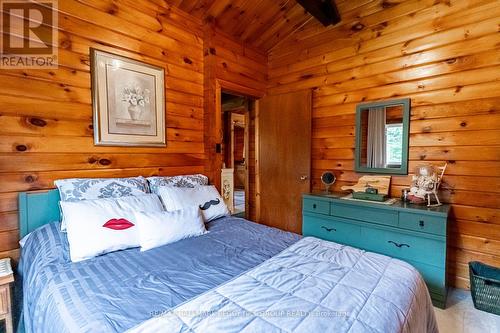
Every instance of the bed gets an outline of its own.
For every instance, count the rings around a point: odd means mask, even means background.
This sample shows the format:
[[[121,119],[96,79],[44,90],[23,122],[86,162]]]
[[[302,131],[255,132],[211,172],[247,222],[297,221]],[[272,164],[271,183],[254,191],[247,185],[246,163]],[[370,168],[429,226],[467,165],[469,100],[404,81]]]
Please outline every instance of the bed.
[[[136,248],[111,253],[78,263],[72,263],[69,258],[67,238],[59,229],[59,222],[47,222],[58,216],[57,194],[52,191],[47,193],[21,194],[20,206],[22,235],[32,231],[23,248],[19,268],[23,281],[23,307],[25,330],[29,332],[125,332],[190,331],[198,332],[281,331],[305,331],[322,328],[326,331],[353,332],[437,332],[432,306],[425,285],[417,271],[407,264],[398,260],[310,237],[306,238],[239,218],[229,217],[218,219],[207,224],[208,234],[186,239],[142,253]],[[255,307],[247,306],[235,316],[214,316],[221,304],[230,305],[229,309],[241,308],[251,302]],[[329,305],[322,309],[322,298],[315,302],[307,297],[324,288],[329,288],[328,295]],[[308,290],[308,296],[291,298],[284,302],[289,296],[297,296],[301,290]],[[248,289],[249,280],[256,286],[263,288]],[[188,310],[189,316],[178,315],[180,310]],[[336,275],[335,286],[331,283]],[[316,312],[325,314],[316,316]]]

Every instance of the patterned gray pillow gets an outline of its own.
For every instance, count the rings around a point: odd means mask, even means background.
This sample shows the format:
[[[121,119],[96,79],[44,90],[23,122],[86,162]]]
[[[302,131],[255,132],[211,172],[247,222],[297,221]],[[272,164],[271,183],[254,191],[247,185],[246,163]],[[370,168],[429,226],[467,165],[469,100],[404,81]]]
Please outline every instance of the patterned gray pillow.
[[[158,194],[158,188],[161,186],[187,187],[191,188],[202,185],[208,185],[208,177],[204,175],[200,174],[196,174],[192,175],[186,175],[163,177],[156,176],[147,178],[151,192]]]
[[[116,198],[126,196],[142,195],[149,192],[147,180],[144,177],[140,176],[139,177],[123,178],[78,178],[57,180],[54,182],[59,190],[61,199],[63,201],[69,201],[73,202],[77,201],[104,198]]]

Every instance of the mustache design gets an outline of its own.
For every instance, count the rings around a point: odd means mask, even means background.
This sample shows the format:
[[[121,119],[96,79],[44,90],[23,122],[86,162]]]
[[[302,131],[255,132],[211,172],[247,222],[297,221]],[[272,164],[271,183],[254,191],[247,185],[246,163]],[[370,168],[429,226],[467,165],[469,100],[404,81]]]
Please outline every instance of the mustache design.
[[[199,207],[201,210],[205,210],[209,209],[212,205],[218,205],[220,202],[220,200],[218,199],[214,200],[211,200],[207,202],[202,205],[199,205]]]

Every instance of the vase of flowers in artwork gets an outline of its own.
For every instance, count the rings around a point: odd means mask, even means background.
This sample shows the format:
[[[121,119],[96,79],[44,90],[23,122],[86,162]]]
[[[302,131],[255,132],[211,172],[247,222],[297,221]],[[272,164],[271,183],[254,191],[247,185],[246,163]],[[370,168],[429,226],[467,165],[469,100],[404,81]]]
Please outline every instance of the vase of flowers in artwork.
[[[140,119],[144,111],[145,106],[150,103],[150,97],[149,99],[150,92],[148,89],[144,89],[139,86],[134,86],[132,87],[124,87],[122,94],[122,100],[128,104],[127,109],[129,115],[131,119],[135,121]]]

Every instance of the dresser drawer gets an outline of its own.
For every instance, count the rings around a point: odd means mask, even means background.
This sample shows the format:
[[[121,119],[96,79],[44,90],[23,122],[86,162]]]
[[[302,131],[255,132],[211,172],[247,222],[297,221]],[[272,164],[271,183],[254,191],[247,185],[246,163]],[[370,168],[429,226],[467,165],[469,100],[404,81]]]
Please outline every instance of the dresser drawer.
[[[347,245],[356,246],[360,238],[361,229],[358,225],[327,219],[318,218],[306,215],[303,216],[303,236],[311,236]]]
[[[444,236],[446,235],[446,218],[428,215],[415,214],[411,213],[404,212],[400,212],[399,219],[399,227],[412,230],[428,233]]]
[[[361,234],[363,242],[362,247],[372,251],[384,254],[404,260],[410,260],[442,268],[444,268],[445,262],[445,242],[429,238],[413,236],[412,235],[374,228],[362,227]]]
[[[9,294],[9,285],[2,285],[4,286],[0,286],[0,315],[3,315],[9,312]]]
[[[398,212],[393,210],[388,210],[356,205],[342,204],[336,202],[332,204],[331,211],[331,215],[349,219],[352,219],[376,223],[393,226],[398,226]]]
[[[327,215],[331,214],[330,213],[330,203],[327,201],[318,200],[312,199],[304,199],[303,202],[303,210],[309,212],[322,214]]]
[[[446,292],[445,269],[436,267],[429,265],[416,262],[409,260],[408,262],[414,266],[419,272],[422,276],[430,292],[439,295],[444,295]]]

